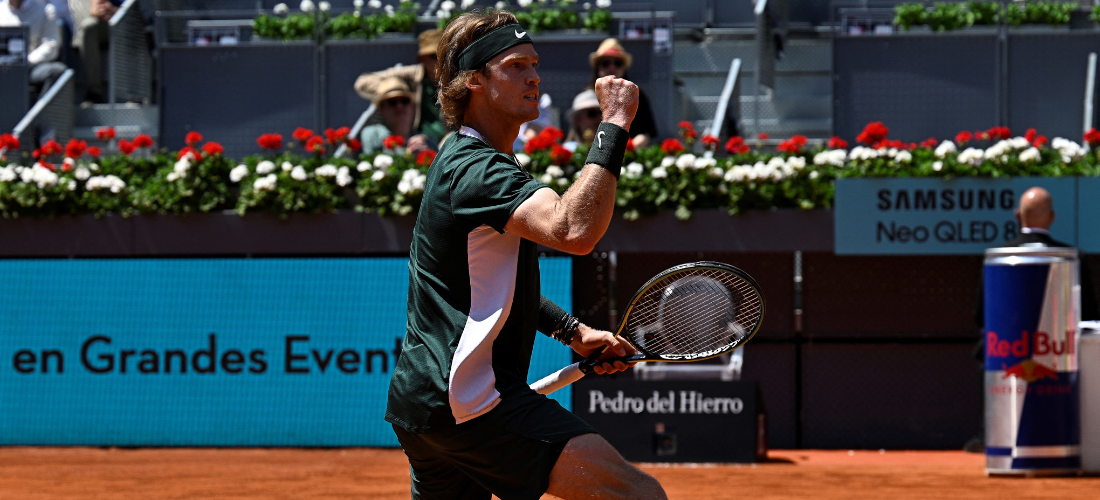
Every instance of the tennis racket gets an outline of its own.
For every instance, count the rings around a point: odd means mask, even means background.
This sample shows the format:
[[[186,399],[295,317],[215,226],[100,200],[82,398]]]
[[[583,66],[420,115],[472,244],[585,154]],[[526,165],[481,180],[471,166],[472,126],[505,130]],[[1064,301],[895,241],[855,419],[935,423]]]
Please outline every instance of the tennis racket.
[[[744,271],[724,263],[705,261],[675,266],[657,275],[640,288],[631,300],[615,334],[635,347],[639,354],[596,362],[607,347],[532,384],[532,389],[541,394],[549,394],[584,377],[599,363],[619,360],[630,363],[641,361],[685,362],[709,359],[731,351],[748,342],[759,329],[765,312],[765,301],[756,282]]]

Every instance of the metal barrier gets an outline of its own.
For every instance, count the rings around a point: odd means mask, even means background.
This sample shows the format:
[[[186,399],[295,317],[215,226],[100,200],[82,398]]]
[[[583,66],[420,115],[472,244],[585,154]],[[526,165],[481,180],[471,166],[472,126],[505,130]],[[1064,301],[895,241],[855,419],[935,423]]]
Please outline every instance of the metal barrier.
[[[145,32],[145,23],[137,0],[126,0],[109,21],[109,74],[108,103],[113,105],[120,100],[124,101],[149,102],[152,97],[152,57],[148,48]]]
[[[62,74],[40,98],[15,127],[13,133],[20,141],[22,148],[27,151],[33,150],[35,144],[39,138],[53,139],[63,143],[69,140],[72,136],[75,115],[73,106],[74,98],[74,73],[73,69],[67,69]],[[35,125],[46,127],[47,132],[40,137],[33,137],[36,130]]]
[[[376,107],[372,102],[367,109],[362,113],[351,129],[348,137],[357,138],[366,124],[376,111]],[[348,148],[347,148],[346,144],[341,144],[334,154],[335,157],[340,158],[346,154]]]
[[[728,118],[732,118],[734,127],[733,134],[739,133],[740,125],[740,97],[741,93],[739,73],[742,64],[741,59],[736,58],[731,61],[730,69],[718,103],[710,133],[713,137],[723,138],[722,132]],[[733,100],[733,107],[729,106],[731,99]]]

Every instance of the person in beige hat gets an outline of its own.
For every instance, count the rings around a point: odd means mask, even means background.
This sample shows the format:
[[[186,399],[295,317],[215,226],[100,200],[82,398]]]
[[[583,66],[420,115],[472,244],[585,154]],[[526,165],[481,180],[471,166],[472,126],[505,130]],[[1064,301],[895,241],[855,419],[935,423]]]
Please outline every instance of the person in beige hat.
[[[415,134],[413,127],[415,114],[414,102],[416,97],[403,79],[396,77],[389,77],[380,82],[376,89],[374,103],[377,107],[381,122],[365,127],[360,135],[364,155],[383,150],[383,143],[386,138],[393,135],[401,136],[406,142],[408,150],[415,155],[424,150],[434,149],[437,142],[420,134]]]
[[[437,94],[438,88],[436,71],[437,51],[442,32],[435,29],[422,32],[418,37],[418,65],[397,66],[378,72],[364,73],[358,77],[354,85],[356,92],[366,100],[376,101],[381,83],[392,76],[403,80],[412,93],[414,115],[413,128],[437,144],[449,131],[442,121],[437,103]],[[410,144],[410,147],[419,145]]]
[[[565,147],[575,149],[577,143],[587,143],[592,141],[599,125],[602,121],[602,113],[596,92],[591,89],[586,89],[574,98],[572,107],[568,112],[569,120],[571,127],[566,138]]]
[[[591,53],[589,57],[590,65],[593,69],[593,77],[587,89],[593,89],[596,80],[602,77],[611,76],[618,78],[627,78],[627,70],[632,66],[633,60],[632,55],[624,49],[618,39],[608,38],[601,43],[596,51]],[[657,127],[651,106],[645,92],[640,89],[638,111],[632,124],[630,132],[635,147],[644,147],[657,137],[658,133]]]

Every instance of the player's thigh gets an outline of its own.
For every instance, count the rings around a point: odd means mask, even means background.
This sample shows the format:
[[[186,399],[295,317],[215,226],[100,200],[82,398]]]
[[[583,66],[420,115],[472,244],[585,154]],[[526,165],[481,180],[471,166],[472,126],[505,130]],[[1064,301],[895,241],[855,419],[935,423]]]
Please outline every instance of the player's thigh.
[[[546,493],[568,500],[593,498],[608,499],[622,498],[627,499],[667,499],[661,485],[651,476],[645,473],[628,462],[605,440],[597,434],[584,434],[572,438],[561,453],[550,475],[550,486]]]
[[[462,471],[446,458],[441,456],[423,441],[422,437],[405,431],[394,425],[395,432],[410,463],[411,495],[412,500],[490,500],[491,493]]]

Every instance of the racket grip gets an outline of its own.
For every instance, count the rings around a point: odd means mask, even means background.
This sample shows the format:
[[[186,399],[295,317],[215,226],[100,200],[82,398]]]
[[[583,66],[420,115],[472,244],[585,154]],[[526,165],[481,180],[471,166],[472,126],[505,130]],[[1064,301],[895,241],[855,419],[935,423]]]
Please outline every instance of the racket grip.
[[[584,377],[585,373],[581,371],[579,362],[570,365],[535,382],[530,387],[538,393],[544,395],[550,394]]]

